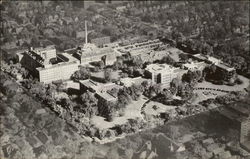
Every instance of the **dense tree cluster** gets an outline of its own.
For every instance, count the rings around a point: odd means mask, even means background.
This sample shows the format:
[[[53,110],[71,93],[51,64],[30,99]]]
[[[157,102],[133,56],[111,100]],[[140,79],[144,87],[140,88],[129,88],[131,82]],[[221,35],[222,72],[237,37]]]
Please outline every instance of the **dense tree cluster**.
[[[78,71],[77,71],[73,74],[71,78],[74,80],[84,80],[90,78],[90,72],[88,68],[81,66]]]
[[[198,82],[202,82],[203,78],[202,72],[200,70],[190,71],[190,69],[187,73],[183,74],[182,79],[183,82],[186,82],[192,85],[194,85]]]
[[[84,116],[91,117],[98,114],[98,100],[94,95],[94,94],[88,91],[84,93],[81,96],[81,100],[83,105],[80,107],[80,111],[84,113],[86,115]]]

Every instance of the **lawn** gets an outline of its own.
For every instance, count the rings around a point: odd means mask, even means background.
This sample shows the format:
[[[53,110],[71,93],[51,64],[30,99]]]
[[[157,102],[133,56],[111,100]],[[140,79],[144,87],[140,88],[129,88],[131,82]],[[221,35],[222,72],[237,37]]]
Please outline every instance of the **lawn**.
[[[145,113],[149,115],[159,115],[159,114],[167,111],[168,110],[175,109],[176,107],[177,106],[173,106],[165,105],[161,103],[153,101],[151,101],[148,103],[147,104],[145,108]],[[158,107],[157,108],[156,111],[153,107],[154,105]]]
[[[138,101],[133,101],[128,105],[127,106],[125,110],[124,116],[119,117],[115,117],[113,121],[111,122],[106,121],[105,118],[98,116],[94,116],[91,120],[91,121],[94,125],[100,129],[106,129],[116,126],[114,125],[119,125],[123,124],[127,122],[127,119],[134,119],[138,117],[139,118],[143,119],[142,115],[141,114],[141,108],[143,105],[147,100],[148,99],[143,96],[142,95]]]

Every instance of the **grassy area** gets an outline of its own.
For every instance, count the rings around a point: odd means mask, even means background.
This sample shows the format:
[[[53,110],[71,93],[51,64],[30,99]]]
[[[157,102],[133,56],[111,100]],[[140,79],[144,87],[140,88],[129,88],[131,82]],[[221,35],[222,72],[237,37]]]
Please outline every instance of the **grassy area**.
[[[148,103],[147,104],[145,108],[145,113],[149,115],[159,115],[159,114],[167,111],[168,110],[174,109],[177,107],[175,106],[168,106],[158,102],[152,101],[151,101]],[[156,110],[152,107],[157,106],[157,109]]]
[[[114,125],[119,125],[123,124],[127,122],[127,119],[133,119],[138,118],[136,117],[142,118],[141,112],[141,108],[142,106],[147,100],[148,99],[143,96],[141,96],[141,98],[137,101],[133,101],[128,105],[126,107],[124,114],[124,116],[119,117],[115,117],[113,121],[111,122],[106,121],[105,118],[98,116],[94,116],[91,120],[92,123],[97,127],[101,129],[106,129],[116,126]]]

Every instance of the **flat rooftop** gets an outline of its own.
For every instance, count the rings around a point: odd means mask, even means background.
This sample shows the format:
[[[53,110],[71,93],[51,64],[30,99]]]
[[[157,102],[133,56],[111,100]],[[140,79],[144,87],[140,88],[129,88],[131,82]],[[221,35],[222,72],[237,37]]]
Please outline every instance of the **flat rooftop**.
[[[49,50],[56,49],[54,45],[49,45],[45,47],[40,47],[34,48],[35,53],[37,51],[39,51],[40,52]]]
[[[237,112],[238,112],[247,117],[249,117],[250,115],[250,109],[247,107],[250,107],[246,104],[240,103],[242,104],[233,104],[229,105],[229,107]]]
[[[38,71],[52,68],[63,66],[72,64],[76,64],[79,63],[77,59],[67,53],[60,53],[62,54],[58,54],[57,57],[58,63],[54,64],[49,64],[44,67],[41,67],[37,68]],[[60,62],[59,60],[60,58]]]
[[[107,83],[105,84],[96,82],[92,80],[86,79],[88,80],[82,80],[81,79],[80,84],[84,85],[84,86],[92,89],[96,91],[95,92],[96,94],[104,99],[108,100],[109,101],[114,101],[118,98],[115,96],[114,96],[107,91],[110,90],[114,88],[121,89],[119,88],[123,88],[121,86],[117,85],[114,83]]]
[[[229,71],[233,71],[236,69],[232,67],[231,67],[224,63],[219,63],[215,65],[225,70]]]
[[[112,88],[116,88],[118,89],[122,87],[114,83],[101,83],[88,79],[86,80],[80,80],[80,84],[81,84],[89,88],[93,88],[91,89],[98,91],[102,91],[111,90]]]
[[[32,58],[32,59],[36,61],[42,65],[44,64],[44,59],[39,55],[33,51],[27,51],[26,54]]]
[[[115,54],[114,50],[111,48],[105,47],[107,48],[98,48],[91,50],[85,50],[87,51],[83,50],[81,50],[79,51],[83,54],[81,56],[82,58],[87,57],[91,57],[100,55]]]
[[[146,69],[148,71],[155,73],[162,73],[166,72],[164,73],[168,72],[171,72],[177,69],[179,69],[174,67],[173,67],[167,64],[151,64],[147,66]]]
[[[189,68],[198,68],[204,66],[205,68],[206,64],[205,62],[193,62],[191,63],[186,63],[182,65]]]
[[[201,54],[194,54],[196,55],[192,55],[197,58],[205,61],[206,59],[207,61],[207,57]]]
[[[242,147],[248,151],[249,153],[250,151],[250,141],[246,141],[242,143],[241,142]]]

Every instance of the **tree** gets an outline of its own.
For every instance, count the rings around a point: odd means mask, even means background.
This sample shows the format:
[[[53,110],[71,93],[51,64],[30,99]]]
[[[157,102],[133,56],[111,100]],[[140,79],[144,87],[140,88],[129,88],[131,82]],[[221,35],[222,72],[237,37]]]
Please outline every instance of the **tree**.
[[[38,98],[44,99],[46,95],[46,91],[47,91],[43,84],[39,82],[35,82],[31,84],[31,87],[29,91],[34,95],[40,97]]]
[[[213,53],[213,49],[212,46],[208,45],[210,44],[205,43],[202,47],[202,53],[206,55],[211,55]]]
[[[143,63],[142,59],[138,56],[133,56],[132,59],[132,65],[136,67],[134,68],[142,68],[143,64]]]
[[[106,68],[104,71],[104,78],[106,82],[110,82],[112,79],[112,70],[110,68]]]
[[[51,84],[48,85],[47,89],[46,94],[51,97],[54,98],[54,97],[56,90],[56,85],[55,85],[51,83]]]
[[[224,75],[220,73],[221,74],[216,73],[217,71],[217,69],[215,65],[213,64],[207,67],[205,67],[205,69],[203,71],[203,75],[204,75],[206,80],[216,80],[225,79],[220,77]]]
[[[127,69],[127,72],[129,76],[133,76],[134,72],[134,67],[133,66],[129,66]]]
[[[20,71],[21,75],[22,73],[23,78],[27,78],[29,73],[28,70],[22,67]]]
[[[200,70],[192,71],[189,70],[189,71],[182,76],[182,81],[185,82],[190,83],[188,84],[195,85],[202,77],[202,72]]]
[[[140,96],[142,92],[142,87],[139,85],[132,84],[131,87],[128,88],[130,93],[129,94],[133,100],[138,100],[138,99]]]
[[[97,98],[94,97],[94,94],[88,91],[86,92],[85,93],[81,95],[81,100],[83,104],[84,105],[80,108],[81,112],[82,110],[86,116],[91,117],[94,115],[98,114],[98,109],[97,105],[98,101]]]
[[[193,88],[190,84],[184,83],[183,83],[179,85],[177,95],[181,97],[183,100],[187,100],[191,98],[193,95]]]
[[[72,113],[73,109],[73,104],[70,99],[66,98],[61,98],[60,102],[61,106],[67,110],[71,111]]]
[[[118,56],[116,61],[114,63],[112,68],[115,70],[122,69],[124,68],[124,65],[123,60],[124,60],[122,56]]]
[[[159,84],[153,84],[155,85],[151,85],[146,92],[145,92],[147,96],[152,98],[153,97],[158,95],[161,91],[161,85]]]
[[[161,93],[161,94],[163,98],[161,98],[165,101],[169,101],[168,100],[172,99],[173,94],[169,91],[171,90],[164,89]]]
[[[175,63],[174,59],[173,59],[168,55],[166,56],[164,56],[161,61],[164,63],[171,65],[173,65]]]
[[[31,46],[37,47],[40,46],[39,40],[37,36],[33,36],[31,40]]]
[[[103,61],[104,60],[102,60],[98,62],[98,65],[101,70],[105,67],[105,65]]]
[[[177,91],[181,81],[180,80],[179,78],[176,78],[172,79],[172,80],[170,84],[170,87],[173,92],[171,93],[175,94]]]
[[[90,74],[91,76],[89,69],[88,69],[85,67],[81,66],[79,70],[74,73],[71,78],[75,80],[82,80],[90,78]]]
[[[128,90],[126,87],[122,89],[119,89],[118,95],[118,99],[117,106],[118,110],[122,108],[126,108],[124,107],[131,102],[131,98],[128,92]]]
[[[188,58],[189,58],[187,54],[182,53],[182,54],[179,55],[180,60],[184,62],[187,62]]]
[[[88,91],[84,93],[81,95],[81,100],[83,104],[84,105],[88,107],[88,106],[92,106],[97,105],[98,100],[94,97],[94,94]]]
[[[148,81],[143,81],[141,84],[142,87],[144,91],[147,89],[148,89],[149,85]]]

